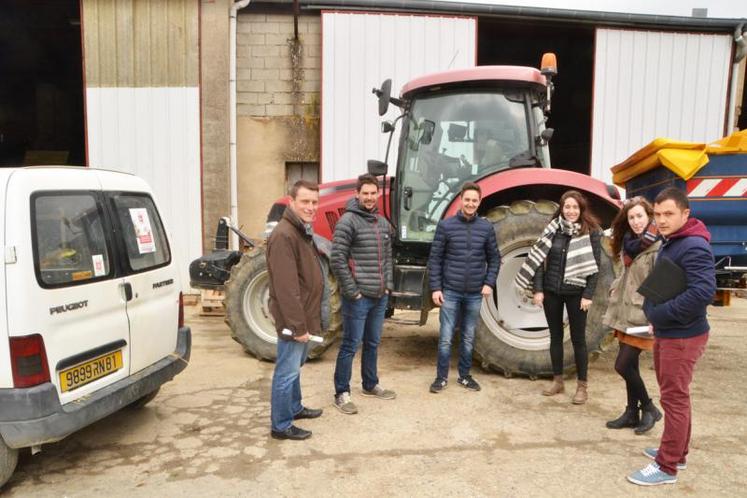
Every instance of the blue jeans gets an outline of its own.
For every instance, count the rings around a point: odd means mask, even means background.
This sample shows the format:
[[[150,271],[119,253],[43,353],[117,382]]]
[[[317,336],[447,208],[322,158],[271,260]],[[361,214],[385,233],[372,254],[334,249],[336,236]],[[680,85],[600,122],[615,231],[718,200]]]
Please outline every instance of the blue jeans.
[[[272,383],[271,400],[271,422],[272,430],[280,432],[287,430],[293,423],[293,417],[303,410],[300,380],[300,370],[308,355],[309,343],[303,343],[278,339],[277,350],[277,356]]]
[[[365,297],[355,300],[343,298],[343,337],[337,359],[334,377],[334,381],[336,394],[350,391],[350,382],[352,374],[352,363],[357,350],[363,343],[361,365],[362,386],[364,390],[371,390],[378,384],[377,367],[377,351],[381,338],[381,334],[388,301],[388,294],[377,299]]]
[[[461,334],[460,353],[458,366],[459,376],[464,377],[469,374],[472,363],[472,356],[474,344],[475,330],[482,302],[482,295],[478,293],[465,293],[448,290],[443,290],[444,301],[441,307],[439,316],[440,324],[440,330],[437,361],[437,378],[448,379],[448,374],[452,340],[455,328],[461,322]]]

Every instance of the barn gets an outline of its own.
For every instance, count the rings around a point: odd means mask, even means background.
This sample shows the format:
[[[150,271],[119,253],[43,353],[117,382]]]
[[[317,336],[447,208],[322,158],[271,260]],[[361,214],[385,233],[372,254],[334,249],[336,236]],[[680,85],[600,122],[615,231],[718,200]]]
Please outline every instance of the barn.
[[[557,53],[559,72],[549,125],[556,130],[551,143],[553,167],[587,173],[608,182],[609,168],[658,135],[707,143],[746,125],[745,98],[746,6],[714,0],[704,8],[691,8],[679,2],[632,2],[621,12],[614,2],[599,1],[588,11],[588,2],[569,0],[561,10],[552,2],[515,0],[509,3],[377,0],[118,0],[6,0],[0,4],[0,165],[66,164],[133,172],[145,178],[157,192],[186,281],[188,262],[210,249],[218,217],[230,214],[249,236],[260,236],[269,207],[298,177],[329,181],[353,177],[364,171],[367,158],[383,159],[386,147],[371,89],[391,77],[395,95],[410,78],[445,69],[497,64],[537,66],[543,52]]]

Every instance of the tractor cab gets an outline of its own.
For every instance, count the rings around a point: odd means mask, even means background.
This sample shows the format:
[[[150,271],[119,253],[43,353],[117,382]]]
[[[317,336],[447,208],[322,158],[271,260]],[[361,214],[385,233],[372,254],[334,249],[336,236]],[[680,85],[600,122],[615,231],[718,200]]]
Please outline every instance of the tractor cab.
[[[398,242],[431,242],[437,224],[453,201],[464,181],[476,181],[504,170],[531,167],[551,167],[547,143],[553,131],[545,127],[546,113],[549,109],[548,79],[556,73],[549,67],[543,72],[533,68],[506,66],[483,66],[470,69],[431,74],[409,82],[402,90],[400,99],[392,99],[388,94],[390,83],[386,81],[381,90],[375,90],[380,100],[380,111],[386,111],[386,104],[391,101],[402,108],[402,124],[395,180],[392,185],[391,220],[396,229]],[[393,134],[394,125],[385,122],[384,130]],[[374,167],[378,164],[380,172],[386,165],[371,160]]]

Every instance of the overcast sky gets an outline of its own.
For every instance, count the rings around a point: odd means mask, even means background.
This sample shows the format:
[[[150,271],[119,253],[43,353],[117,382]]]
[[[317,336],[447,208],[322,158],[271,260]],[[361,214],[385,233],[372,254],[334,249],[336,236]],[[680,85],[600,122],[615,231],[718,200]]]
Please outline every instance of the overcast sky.
[[[464,3],[474,3],[534,7],[571,9],[614,12],[648,14],[682,16],[692,16],[692,8],[707,8],[709,18],[747,18],[747,1],[743,0],[609,0],[543,0],[512,0],[508,1],[472,0],[458,0]],[[439,1],[454,1],[452,0],[435,0]]]

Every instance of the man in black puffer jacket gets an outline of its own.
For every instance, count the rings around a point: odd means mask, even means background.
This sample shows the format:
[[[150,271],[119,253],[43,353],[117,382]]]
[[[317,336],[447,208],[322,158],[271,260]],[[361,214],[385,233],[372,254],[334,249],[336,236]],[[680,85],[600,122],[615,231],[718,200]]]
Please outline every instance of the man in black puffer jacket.
[[[437,375],[430,388],[431,392],[438,393],[446,387],[448,375],[451,345],[455,327],[461,322],[461,338],[458,383],[468,389],[476,391],[481,387],[470,375],[475,329],[483,296],[490,296],[496,284],[500,261],[494,229],[491,223],[476,215],[481,199],[481,189],[476,183],[468,182],[462,186],[460,195],[462,206],[457,214],[438,223],[428,262],[429,279],[433,302],[440,307],[440,335],[438,348]]]
[[[343,336],[334,374],[335,394],[335,405],[343,414],[357,414],[357,408],[351,400],[350,385],[353,359],[359,346],[363,343],[361,364],[362,394],[383,399],[394,399],[397,394],[380,386],[377,371],[377,350],[380,340],[389,292],[393,286],[392,252],[391,245],[391,227],[387,220],[377,214],[377,203],[379,195],[379,184],[377,178],[366,173],[358,178],[356,196],[348,202],[346,212],[335,226],[331,259],[331,269],[337,279],[343,298]]]

